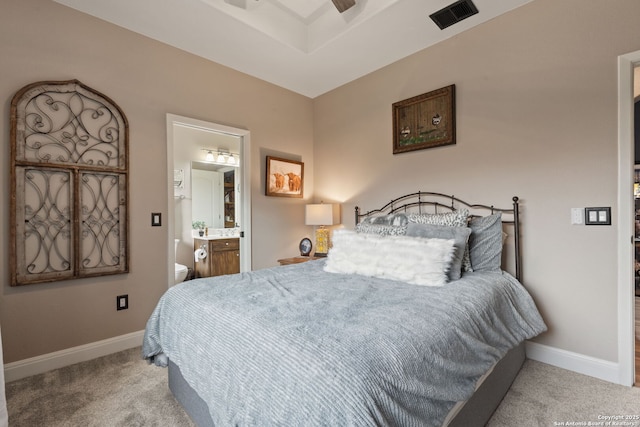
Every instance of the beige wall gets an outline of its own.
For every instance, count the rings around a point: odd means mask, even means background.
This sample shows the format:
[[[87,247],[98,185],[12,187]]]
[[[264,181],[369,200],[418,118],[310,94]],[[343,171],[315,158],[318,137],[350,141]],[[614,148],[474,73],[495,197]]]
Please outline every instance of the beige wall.
[[[355,203],[368,210],[404,192],[423,190],[449,193],[471,202],[486,202],[508,206],[514,194],[522,199],[524,282],[535,298],[550,330],[536,340],[540,343],[608,361],[617,361],[616,202],[617,178],[617,56],[640,49],[640,3],[636,0],[597,1],[567,0],[537,0],[514,11],[335,90],[314,100],[314,154],[317,183],[315,196],[342,201],[347,224],[354,224],[350,213]],[[393,155],[391,149],[391,103],[456,83],[457,145]],[[571,207],[611,206],[614,223],[611,227],[570,225]]]
[[[551,330],[537,342],[606,360],[617,361],[616,258],[617,55],[640,50],[640,4],[635,0],[616,0],[615,7],[602,0],[539,0],[342,87],[313,101],[45,0],[0,0],[0,80],[2,156],[6,171],[9,161],[9,102],[16,90],[33,81],[77,79],[114,99],[125,112],[131,127],[131,274],[18,288],[8,287],[8,196],[0,206],[2,291],[0,309],[6,363],[144,329],[147,317],[167,285],[166,270],[156,266],[167,258],[167,227],[150,228],[150,211],[167,215],[166,112],[251,130],[252,151],[253,268],[274,265],[277,258],[294,254],[300,238],[311,231],[302,225],[304,200],[264,197],[264,156],[285,155],[305,162],[305,199],[341,201],[345,226],[353,225],[352,210],[355,203],[367,209],[409,190],[445,191],[468,201],[508,204],[514,194],[523,200],[524,282],[533,294]],[[391,103],[454,83],[457,89],[457,145],[396,155],[391,154]],[[570,226],[570,207],[612,206],[614,223],[611,227]],[[115,311],[115,295],[130,295],[130,310]],[[9,173],[0,174],[3,195],[9,193]]]
[[[250,130],[252,150],[253,268],[276,265],[276,258],[295,255],[300,237],[309,231],[303,224],[304,200],[264,197],[264,158],[266,154],[290,155],[305,162],[307,176],[305,192],[311,194],[313,187],[312,134],[312,103],[309,99],[130,32],[46,0],[0,0],[0,123],[3,169],[0,180],[4,201],[0,205],[0,267],[2,282],[0,305],[4,358],[7,363],[141,330],[158,299],[167,287],[166,268],[157,268],[166,262],[168,236],[167,221],[166,113],[171,113]],[[26,84],[38,81],[76,79],[112,98],[126,113],[130,126],[130,183],[131,265],[130,274],[16,288],[9,287],[8,243],[9,211],[9,106],[13,94]],[[129,294],[129,310],[116,312],[115,296]],[[162,212],[165,226],[156,229],[150,226],[150,212]]]

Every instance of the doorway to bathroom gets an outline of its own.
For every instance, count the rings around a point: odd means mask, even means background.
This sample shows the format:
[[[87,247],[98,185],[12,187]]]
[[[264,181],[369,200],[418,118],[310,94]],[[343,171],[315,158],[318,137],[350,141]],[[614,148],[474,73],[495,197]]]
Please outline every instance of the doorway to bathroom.
[[[172,266],[171,259],[195,271],[194,242],[205,229],[209,236],[218,235],[239,240],[240,272],[251,271],[251,208],[250,185],[250,134],[247,130],[167,113],[167,164],[169,180],[168,185],[168,234],[169,242],[168,265]],[[169,286],[173,285],[174,272],[169,267]],[[174,246],[174,239],[178,239],[178,244]]]

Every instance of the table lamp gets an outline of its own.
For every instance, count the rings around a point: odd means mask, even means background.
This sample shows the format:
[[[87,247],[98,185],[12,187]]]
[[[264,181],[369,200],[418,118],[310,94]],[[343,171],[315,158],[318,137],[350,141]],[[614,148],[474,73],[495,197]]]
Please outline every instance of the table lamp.
[[[324,227],[339,224],[340,220],[340,204],[310,204],[305,206],[305,224],[308,225],[320,226],[316,230],[315,234],[316,244],[315,256],[320,257],[327,256],[330,245],[330,231]]]

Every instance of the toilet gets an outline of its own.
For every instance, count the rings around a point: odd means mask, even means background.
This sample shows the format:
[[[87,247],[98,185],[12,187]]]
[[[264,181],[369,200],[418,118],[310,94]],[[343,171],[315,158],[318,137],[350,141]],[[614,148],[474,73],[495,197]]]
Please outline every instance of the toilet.
[[[188,272],[188,267],[184,265],[180,264],[176,262],[175,265],[175,279],[174,284],[177,284],[183,282],[187,276]],[[177,253],[177,244],[178,246],[179,239],[174,239],[174,244],[175,244],[174,248],[176,255]]]

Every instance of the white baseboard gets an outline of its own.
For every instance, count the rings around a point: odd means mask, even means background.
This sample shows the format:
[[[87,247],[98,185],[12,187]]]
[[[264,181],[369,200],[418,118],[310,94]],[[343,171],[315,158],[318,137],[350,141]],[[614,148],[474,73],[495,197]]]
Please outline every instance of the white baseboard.
[[[572,371],[614,383],[618,384],[620,380],[620,368],[618,363],[607,361],[541,344],[527,341],[526,344],[526,354],[527,358]]]
[[[77,363],[93,359],[139,346],[143,343],[144,330],[135,332],[87,344],[10,363],[4,365],[4,371],[5,381],[8,382],[67,366]]]

